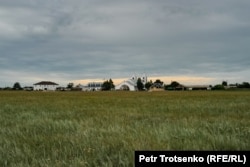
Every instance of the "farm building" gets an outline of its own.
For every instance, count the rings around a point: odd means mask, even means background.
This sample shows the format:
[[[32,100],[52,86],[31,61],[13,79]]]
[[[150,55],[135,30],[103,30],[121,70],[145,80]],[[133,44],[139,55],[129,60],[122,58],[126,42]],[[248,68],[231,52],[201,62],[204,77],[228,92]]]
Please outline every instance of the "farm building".
[[[91,82],[87,84],[88,89],[90,90],[97,91],[102,89],[102,86],[103,82]]]
[[[156,91],[164,91],[164,87],[163,83],[153,83],[153,85],[149,88],[149,92]]]
[[[139,78],[141,78],[142,83],[145,85],[147,81],[147,77],[146,75],[142,75],[144,76],[140,77],[135,76],[127,80],[126,80],[115,86],[115,90],[123,90],[132,91],[136,91],[137,89],[137,82]]]
[[[188,85],[190,86],[185,86],[187,90],[211,90],[211,87],[208,85]]]
[[[103,88],[102,87],[103,82],[90,82],[86,85],[80,85],[79,83],[78,87],[82,89],[82,91],[99,91]]]
[[[175,87],[175,90],[211,90],[211,87],[208,85],[177,85],[179,86]]]
[[[55,91],[58,86],[58,84],[50,81],[40,81],[42,82],[35,83],[34,86],[33,90],[40,90],[44,91],[49,90]]]
[[[115,89],[118,90],[124,90],[133,91],[137,90],[137,85],[135,81],[131,79],[127,79],[129,80],[126,80],[119,84],[115,86]]]

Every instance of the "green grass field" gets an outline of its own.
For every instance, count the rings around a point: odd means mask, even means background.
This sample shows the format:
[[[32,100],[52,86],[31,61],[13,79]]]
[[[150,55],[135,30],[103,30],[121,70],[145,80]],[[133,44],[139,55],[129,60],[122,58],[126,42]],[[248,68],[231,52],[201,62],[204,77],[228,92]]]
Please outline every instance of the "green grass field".
[[[44,92],[0,91],[0,166],[10,166],[31,167],[40,166],[44,167],[49,166],[53,167],[70,166],[133,166],[135,150],[250,150],[250,91],[206,91],[150,92]]]

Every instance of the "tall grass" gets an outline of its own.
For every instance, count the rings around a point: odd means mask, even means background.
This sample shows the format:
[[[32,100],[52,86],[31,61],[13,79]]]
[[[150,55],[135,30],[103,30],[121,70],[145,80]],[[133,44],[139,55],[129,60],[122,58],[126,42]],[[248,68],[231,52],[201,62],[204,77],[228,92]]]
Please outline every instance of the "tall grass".
[[[250,150],[250,92],[226,91],[222,91],[158,92],[44,92],[6,92],[2,91],[0,95],[0,166],[76,166],[133,166],[133,156],[135,150]]]

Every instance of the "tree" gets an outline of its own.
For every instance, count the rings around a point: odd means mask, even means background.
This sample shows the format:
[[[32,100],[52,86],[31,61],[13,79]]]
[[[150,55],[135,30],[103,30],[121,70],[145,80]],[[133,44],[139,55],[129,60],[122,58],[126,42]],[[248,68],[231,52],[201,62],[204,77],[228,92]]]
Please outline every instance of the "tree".
[[[243,82],[244,87],[246,88],[250,88],[250,84],[247,82]]]
[[[162,85],[163,85],[163,81],[159,80],[161,79],[155,79],[157,80],[153,83],[158,83]]]
[[[138,78],[137,83],[137,87],[139,91],[143,90],[144,86],[144,84],[142,82],[141,78]]]
[[[227,86],[227,84],[228,86],[227,81],[222,81],[222,85],[225,86]]]
[[[22,88],[19,82],[15,82],[17,83],[14,83],[13,88],[15,90],[21,90]]]
[[[223,85],[218,85],[220,84],[216,85],[211,89],[214,90],[224,90],[225,89]]]
[[[250,88],[250,84],[247,82],[243,82],[243,83],[238,85],[238,88]]]
[[[145,87],[148,91],[149,89],[153,84],[152,80],[151,80],[145,84]]]
[[[175,88],[176,87],[180,85],[181,84],[176,81],[172,81],[170,85]]]
[[[115,88],[115,84],[114,86],[113,82],[111,78],[109,80],[110,88],[113,89]]]
[[[102,85],[102,90],[107,91],[105,90],[110,90],[110,85],[108,80],[106,81],[104,81]]]
[[[164,89],[165,87],[165,90],[175,90],[177,86],[178,86],[181,84],[176,81],[172,81],[169,85],[165,85]]]
[[[68,89],[72,89],[74,85],[73,83],[68,83],[67,87]]]
[[[107,91],[113,89],[115,87],[113,83],[112,79],[110,79],[108,80],[103,82],[102,86],[102,90]]]

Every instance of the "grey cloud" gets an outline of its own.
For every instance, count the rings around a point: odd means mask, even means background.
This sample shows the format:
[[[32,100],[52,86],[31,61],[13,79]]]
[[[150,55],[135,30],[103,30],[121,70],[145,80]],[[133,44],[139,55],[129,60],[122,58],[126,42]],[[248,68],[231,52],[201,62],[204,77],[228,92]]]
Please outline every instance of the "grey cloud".
[[[175,1],[161,0],[156,2],[152,0],[146,1],[119,1],[73,0],[27,1],[21,0],[15,2],[0,0],[0,52],[0,71],[8,70],[11,75],[9,79],[5,77],[4,80],[23,79],[11,70],[22,72],[31,80],[37,75],[39,79],[58,75],[60,80],[72,80],[88,78],[119,77],[127,76],[129,74],[145,72],[149,74],[166,75],[183,75],[208,76],[212,75],[222,77],[219,73],[236,72],[244,78],[250,64],[249,55],[250,30],[249,13],[250,2],[242,0],[236,2],[232,0],[222,1],[179,0]],[[1,76],[6,74],[0,72]]]

